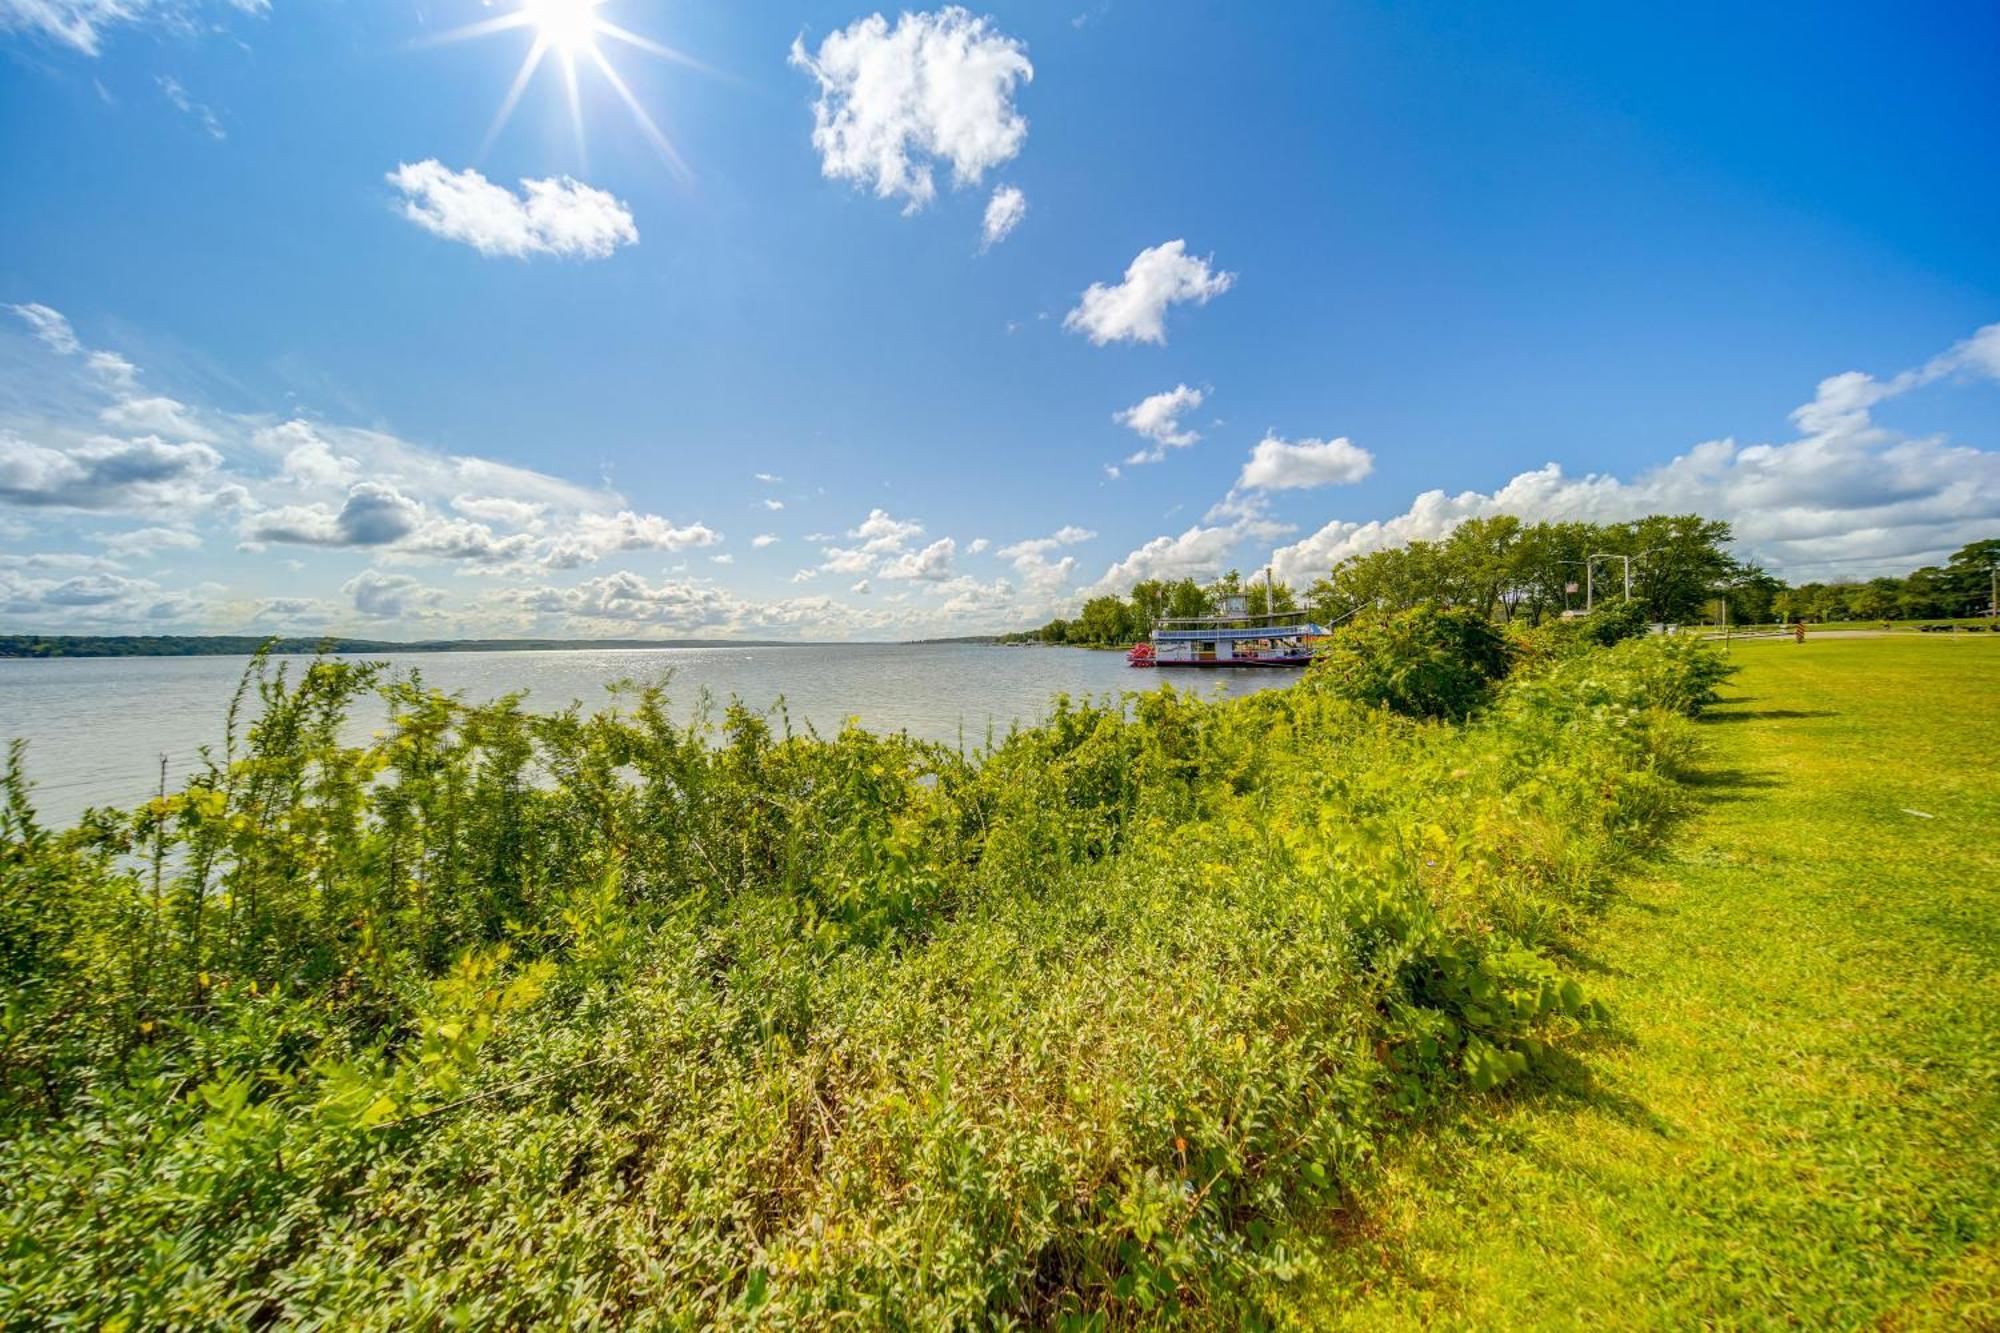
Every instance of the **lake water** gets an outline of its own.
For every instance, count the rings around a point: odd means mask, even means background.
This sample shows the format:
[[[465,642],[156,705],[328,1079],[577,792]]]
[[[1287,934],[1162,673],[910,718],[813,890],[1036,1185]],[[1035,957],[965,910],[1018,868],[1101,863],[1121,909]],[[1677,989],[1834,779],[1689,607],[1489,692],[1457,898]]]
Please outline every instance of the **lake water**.
[[[796,729],[807,723],[829,735],[852,716],[872,730],[895,731],[975,749],[1013,725],[1037,722],[1056,693],[1090,697],[1172,683],[1208,692],[1239,693],[1288,684],[1296,675],[1273,671],[1174,673],[1133,671],[1118,653],[1059,648],[953,644],[597,650],[402,654],[382,657],[398,672],[417,667],[429,684],[478,703],[517,689],[528,691],[527,708],[550,712],[579,700],[592,708],[606,700],[605,685],[622,678],[649,680],[668,674],[676,711],[685,718],[704,692],[720,704],[735,696],[754,708],[768,709],[782,697]],[[164,754],[170,787],[196,769],[199,746],[220,744],[226,706],[247,661],[241,657],[0,660],[0,739],[23,737],[38,811],[50,823],[67,823],[89,805],[131,806],[153,795]],[[356,717],[353,739],[361,740],[383,720],[380,708]]]

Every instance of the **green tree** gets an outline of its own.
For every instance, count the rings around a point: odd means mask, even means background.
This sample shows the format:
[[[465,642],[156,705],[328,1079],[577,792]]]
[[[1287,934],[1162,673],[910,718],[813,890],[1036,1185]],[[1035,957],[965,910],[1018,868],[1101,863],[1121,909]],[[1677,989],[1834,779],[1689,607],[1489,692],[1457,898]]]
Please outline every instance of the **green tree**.
[[[2000,566],[2000,537],[1973,542],[1961,548],[1950,557],[1942,573],[1942,582],[1947,596],[1955,603],[1952,614],[1977,614],[1991,609],[1994,569]]]
[[[1076,623],[1076,638],[1083,642],[1100,645],[1130,642],[1135,636],[1132,610],[1119,596],[1107,594],[1089,600],[1084,606]]]
[[[1632,593],[1654,621],[1679,622],[1699,620],[1703,605],[1740,572],[1741,566],[1725,549],[1732,536],[1729,523],[1693,515],[1653,516],[1606,528],[1602,550],[1631,555]],[[1623,582],[1620,563],[1607,562]]]

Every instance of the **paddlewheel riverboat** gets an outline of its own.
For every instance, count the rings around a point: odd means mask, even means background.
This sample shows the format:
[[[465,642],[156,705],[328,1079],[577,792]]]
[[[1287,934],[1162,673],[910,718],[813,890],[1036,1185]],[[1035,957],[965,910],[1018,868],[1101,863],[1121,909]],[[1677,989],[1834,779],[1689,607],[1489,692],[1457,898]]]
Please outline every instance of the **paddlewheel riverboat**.
[[[1192,667],[1209,668],[1303,667],[1311,661],[1316,643],[1330,632],[1298,612],[1249,616],[1245,598],[1226,598],[1222,614],[1212,617],[1162,620],[1154,627],[1147,642],[1136,644],[1126,653],[1129,665],[1141,668]]]

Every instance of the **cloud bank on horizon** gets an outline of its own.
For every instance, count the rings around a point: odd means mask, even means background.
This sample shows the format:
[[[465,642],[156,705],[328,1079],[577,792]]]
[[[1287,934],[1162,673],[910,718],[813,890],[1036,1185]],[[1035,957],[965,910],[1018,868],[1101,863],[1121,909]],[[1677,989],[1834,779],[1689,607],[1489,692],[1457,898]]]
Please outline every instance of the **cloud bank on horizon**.
[[[1614,521],[1657,512],[1696,512],[1733,523],[1740,554],[1790,578],[1895,573],[2000,530],[2000,452],[1895,424],[1965,385],[2000,383],[2000,323],[1988,324],[1911,368],[1880,374],[1846,369],[1822,378],[1779,437],[1703,439],[1654,464],[1578,474],[1546,461],[1487,490],[1435,488],[1383,503],[1379,487],[1398,450],[1323,408],[1245,430],[1207,414],[1267,411],[1207,365],[1229,337],[1274,339],[1286,330],[1213,324],[1291,275],[1240,261],[1228,233],[1146,219],[1054,254],[1083,205],[1035,181],[1024,100],[1037,78],[1026,40],[963,7],[871,15],[769,52],[775,71],[805,91],[795,143],[819,184],[882,228],[970,227],[964,265],[1040,300],[1041,347],[1102,387],[1102,406],[1075,418],[1092,452],[1047,477],[1038,513],[940,523],[928,464],[831,499],[784,458],[742,457],[738,494],[669,488],[640,451],[594,475],[579,457],[582,423],[539,455],[411,440],[360,409],[315,410],[293,395],[250,406],[218,376],[190,372],[205,350],[156,362],[115,309],[72,320],[50,292],[12,291],[0,343],[0,629],[81,632],[361,632],[382,635],[910,637],[1024,627],[1136,582],[1271,567],[1281,579],[1305,584],[1349,556],[1446,533],[1475,516]],[[589,172],[493,173],[417,144],[371,177],[342,184],[370,201],[399,257],[427,247],[494,283],[596,281],[645,301],[662,299],[633,266],[664,249],[683,285],[702,281],[685,224],[641,191]],[[279,24],[266,0],[0,0],[0,31],[99,65],[119,35],[151,26],[197,42],[231,15]],[[237,149],[217,113],[164,72],[153,83],[224,152]],[[1200,520],[1132,525],[1134,508],[1169,489]],[[869,430],[864,395],[828,405]],[[900,301],[899,275],[877,273],[879,300]],[[943,467],[959,445],[940,442],[930,455]],[[968,375],[986,370],[977,348],[964,354]],[[981,439],[1007,438],[1002,418]]]

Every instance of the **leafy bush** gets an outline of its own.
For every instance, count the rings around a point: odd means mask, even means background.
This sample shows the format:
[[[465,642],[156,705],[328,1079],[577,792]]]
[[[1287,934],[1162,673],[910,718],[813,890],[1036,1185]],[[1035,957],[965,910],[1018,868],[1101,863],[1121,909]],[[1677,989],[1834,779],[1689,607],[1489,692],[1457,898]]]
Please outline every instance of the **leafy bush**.
[[[1486,700],[1493,685],[1508,672],[1512,646],[1485,616],[1469,608],[1449,608],[1427,605],[1391,616],[1357,623],[1341,630],[1313,666],[1321,684],[1339,696],[1367,706],[1385,708],[1408,717],[1462,719]]]
[[[1059,701],[1048,720],[977,756],[851,729],[826,739],[732,706],[717,723],[671,724],[659,688],[634,688],[605,713],[527,714],[516,697],[477,707],[337,661],[253,675],[254,722],[181,792],[56,833],[34,824],[16,764],[0,808],[0,1324],[180,1325],[711,1324],[1272,1323],[1312,1273],[1313,1243],[1388,1133],[1437,1104],[1516,1080],[1601,1015],[1556,948],[1673,812],[1713,654],[1645,639],[1516,677],[1465,727],[1426,726],[1311,686],[1212,703],[1166,689],[1119,703]],[[393,723],[367,746],[340,745],[339,717],[363,689],[386,693]]]
[[[1556,622],[1569,626],[1578,642],[1592,646],[1606,647],[1647,634],[1651,625],[1645,605],[1637,600],[1606,601],[1587,615],[1568,622]]]

